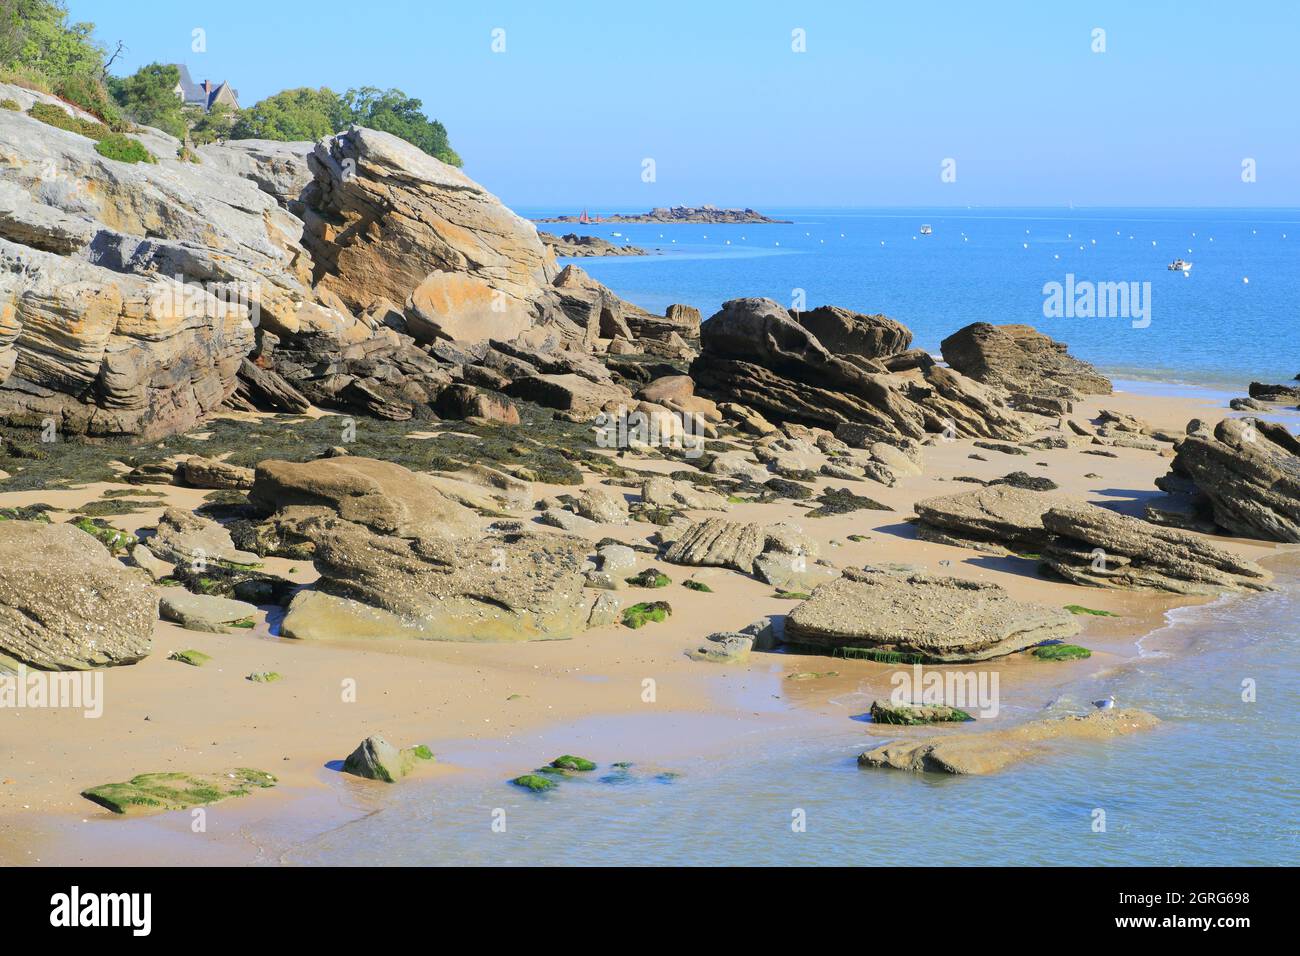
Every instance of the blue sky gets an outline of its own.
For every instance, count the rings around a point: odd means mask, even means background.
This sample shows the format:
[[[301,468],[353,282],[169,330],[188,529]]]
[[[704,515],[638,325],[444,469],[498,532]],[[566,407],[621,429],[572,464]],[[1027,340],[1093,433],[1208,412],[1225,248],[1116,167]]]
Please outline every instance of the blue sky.
[[[754,206],[1033,205],[1300,206],[1300,3],[1290,0],[1252,2],[991,0],[982,3],[816,2],[480,2],[232,0],[202,6],[150,0],[69,0],[73,19],[94,21],[101,42],[128,44],[120,65],[126,72],[152,60],[187,62],[195,79],[231,80],[245,105],[286,87],[396,86],[423,100],[428,113],[444,122],[469,174],[513,205],[602,208],[705,203]],[[206,31],[207,52],[191,51],[193,29]],[[956,182],[941,182],[941,163],[956,160]],[[1242,161],[1255,160],[1257,181],[1242,182]],[[492,30],[505,30],[505,53],[492,51]],[[791,51],[795,28],[806,32],[806,52]],[[1105,52],[1093,52],[1093,29],[1105,29]],[[655,160],[655,182],[641,179],[645,158]]]

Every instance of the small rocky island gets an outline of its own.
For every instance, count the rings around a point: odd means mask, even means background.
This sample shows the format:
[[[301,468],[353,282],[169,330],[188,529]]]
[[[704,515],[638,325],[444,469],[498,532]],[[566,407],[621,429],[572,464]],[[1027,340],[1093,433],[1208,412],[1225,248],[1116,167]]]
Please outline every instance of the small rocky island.
[[[570,233],[560,236],[538,230],[538,236],[544,246],[557,257],[643,256],[652,254],[647,249],[631,245],[617,245],[597,236],[587,236]]]
[[[575,223],[582,222],[623,223],[639,223],[772,224],[789,224],[789,220],[775,219],[764,215],[751,208],[738,209],[734,208],[726,209],[707,204],[699,207],[682,206],[656,207],[644,214],[634,215],[618,214],[590,219],[571,215],[537,219],[537,222]]]

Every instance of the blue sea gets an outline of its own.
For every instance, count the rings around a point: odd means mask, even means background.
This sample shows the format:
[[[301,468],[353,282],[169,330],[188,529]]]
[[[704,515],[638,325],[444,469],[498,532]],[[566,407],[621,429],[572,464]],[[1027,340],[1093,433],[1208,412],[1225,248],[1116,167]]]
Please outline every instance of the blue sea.
[[[601,225],[539,224],[540,230],[588,234],[662,253],[649,256],[571,259],[624,298],[654,311],[676,301],[696,306],[707,319],[728,298],[763,295],[792,308],[801,289],[806,309],[826,304],[891,316],[913,329],[916,345],[936,352],[943,337],[971,322],[1026,323],[1069,345],[1073,353],[1120,377],[1214,385],[1241,391],[1251,380],[1290,381],[1300,372],[1300,209],[946,209],[761,209],[792,224],[734,225]],[[1046,318],[1044,285],[1065,282],[1070,274],[1076,282],[1150,284],[1150,324],[1137,329],[1129,318]],[[519,214],[535,218],[578,210],[522,209]],[[1187,273],[1166,268],[1178,257],[1193,264]],[[590,209],[590,214],[635,213],[645,209]],[[933,227],[931,236],[919,233],[923,223]]]

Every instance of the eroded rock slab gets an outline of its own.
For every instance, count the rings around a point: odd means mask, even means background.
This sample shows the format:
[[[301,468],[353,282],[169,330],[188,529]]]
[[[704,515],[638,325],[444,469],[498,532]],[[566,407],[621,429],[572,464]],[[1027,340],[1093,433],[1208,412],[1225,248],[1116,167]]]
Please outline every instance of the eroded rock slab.
[[[797,606],[786,619],[785,641],[839,653],[852,648],[909,655],[939,662],[982,660],[1015,652],[1043,641],[1069,638],[1080,631],[1080,624],[1064,609],[1013,600],[1000,585],[916,572],[896,573],[870,569],[846,569],[841,577],[817,588],[810,599]]]
[[[960,732],[915,740],[895,741],[862,753],[858,758],[859,766],[886,767],[917,772],[938,772],[954,774],[986,774],[998,772],[1016,763],[1062,749],[1071,741],[1102,741],[1157,726],[1159,719],[1144,711],[1133,709],[1097,710],[1085,716],[1074,715],[1033,721],[1003,730]]]

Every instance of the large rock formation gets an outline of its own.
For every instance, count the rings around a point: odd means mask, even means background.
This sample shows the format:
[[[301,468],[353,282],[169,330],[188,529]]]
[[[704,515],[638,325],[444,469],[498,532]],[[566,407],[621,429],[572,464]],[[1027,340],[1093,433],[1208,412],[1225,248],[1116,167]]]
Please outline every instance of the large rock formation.
[[[122,566],[94,537],[70,525],[28,521],[0,521],[0,669],[23,664],[46,670],[78,670],[99,666],[135,663],[150,653],[153,623],[157,620],[158,594],[145,575]]]
[[[941,341],[942,356],[950,367],[983,383],[1000,386],[1016,392],[1056,394],[1066,396],[1082,394],[1108,394],[1113,390],[1110,381],[1089,364],[1068,354],[1066,344],[1053,340],[1027,325],[994,325],[978,321],[961,329]]]
[[[997,584],[919,573],[894,573],[870,569],[846,569],[842,577],[818,587],[810,599],[797,606],[786,618],[786,643],[808,645],[832,652],[860,649],[919,656],[929,661],[946,662],[982,660],[1014,652],[1047,640],[1065,639],[1079,632],[1080,626],[1072,614],[1060,608],[1015,601]]]
[[[317,282],[340,296],[353,310],[364,310],[380,299],[405,304],[432,276],[441,275],[437,289],[426,288],[409,306],[428,326],[456,323],[462,307],[481,317],[486,312],[501,321],[513,319],[524,329],[541,316],[539,304],[556,271],[532,225],[509,210],[495,197],[461,172],[391,134],[356,127],[320,141],[307,159],[315,180],[302,197],[307,208],[304,243],[314,256]],[[459,324],[455,331],[473,332]]]
[[[0,216],[0,419],[40,427],[50,418],[63,434],[158,436],[188,426],[220,404],[233,389],[240,360],[252,347],[254,322],[292,314],[310,295],[306,257],[297,241],[302,224],[246,179],[176,159],[177,142],[153,130],[139,137],[158,153],[158,163],[127,164],[101,157],[90,138],[46,124],[19,111],[0,110],[0,163],[5,213]]]
[[[1187,531],[1163,527],[1091,505],[1056,507],[1044,513],[1041,520],[1050,537],[1042,557],[1055,572],[1074,583],[1093,586],[1159,590],[1182,594],[1216,594],[1225,591],[1267,590],[1272,576],[1258,565]]]
[[[926,432],[1010,438],[1024,437],[1028,430],[997,394],[951,371],[932,366],[925,371],[923,383],[890,376],[878,362],[853,353],[846,359],[832,353],[810,330],[796,322],[784,308],[769,299],[733,299],[703,325],[701,335],[702,352],[689,369],[702,394],[712,399],[740,404],[776,421],[847,430],[837,436],[859,446],[875,441],[921,438]],[[856,314],[826,308],[817,312],[836,328]]]
[[[1204,506],[1219,527],[1233,534],[1282,542],[1300,542],[1300,442],[1282,425],[1251,419],[1227,419],[1219,423],[1212,434],[1206,429],[1198,429],[1178,443],[1170,474],[1156,483],[1167,491],[1191,495],[1194,507]]]
[[[272,537],[310,541],[320,578],[313,589],[296,596],[282,625],[285,636],[313,639],[388,637],[465,641],[500,641],[566,638],[585,628],[591,600],[582,590],[586,545],[573,538],[521,531],[478,531],[475,513],[447,497],[434,479],[388,462],[349,456],[302,463],[260,462],[250,498],[271,514]]]

